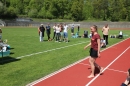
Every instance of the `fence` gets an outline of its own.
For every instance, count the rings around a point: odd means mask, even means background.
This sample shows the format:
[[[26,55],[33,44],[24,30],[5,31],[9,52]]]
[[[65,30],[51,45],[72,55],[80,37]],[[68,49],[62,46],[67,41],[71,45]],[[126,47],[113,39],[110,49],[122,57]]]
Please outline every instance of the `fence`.
[[[5,26],[5,22],[1,20],[0,21],[0,26]]]
[[[100,28],[101,28],[106,24],[108,24],[110,28],[130,28],[130,22],[64,22],[69,26],[71,27],[74,23],[74,25],[75,27],[80,26],[80,28],[89,28],[93,25],[97,25],[99,29]],[[41,23],[42,24],[45,26],[49,23],[51,27],[56,23],[54,22],[21,22],[11,21],[9,22],[5,22],[6,24],[4,25],[9,26],[15,26],[30,27],[39,27]],[[57,24],[60,23],[65,23],[63,22],[56,22]]]

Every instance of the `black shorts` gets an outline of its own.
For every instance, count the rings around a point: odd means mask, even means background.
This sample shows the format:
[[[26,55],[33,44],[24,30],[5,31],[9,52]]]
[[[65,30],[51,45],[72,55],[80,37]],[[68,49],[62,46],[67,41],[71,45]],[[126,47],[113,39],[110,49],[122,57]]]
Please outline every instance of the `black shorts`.
[[[98,51],[93,49],[94,48],[90,48],[90,56],[94,58],[97,58],[98,56]]]

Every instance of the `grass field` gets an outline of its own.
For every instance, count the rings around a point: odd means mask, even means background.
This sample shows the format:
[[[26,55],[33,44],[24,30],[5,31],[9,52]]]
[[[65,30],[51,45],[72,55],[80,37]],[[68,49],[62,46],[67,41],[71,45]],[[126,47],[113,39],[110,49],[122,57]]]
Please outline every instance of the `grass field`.
[[[89,38],[71,38],[70,31],[69,29],[69,38],[70,42],[68,43],[62,42],[64,43],[57,43],[53,41],[49,41],[39,42],[39,38],[37,30],[37,26],[36,28],[24,27],[3,27],[2,29],[3,33],[2,34],[3,39],[7,39],[8,41],[8,43],[11,47],[11,55],[8,57],[0,58],[0,62],[2,63],[3,61],[3,64],[0,64],[0,85],[3,86],[24,86],[29,83],[40,78],[45,76],[64,67],[77,61],[84,58],[89,55],[89,49],[85,50],[83,50],[84,46],[88,44],[90,40]],[[109,38],[109,46],[114,44],[124,39],[115,39]],[[119,30],[110,30],[110,34],[118,34],[119,32]],[[123,33],[129,35],[129,36],[123,37],[125,38],[129,37],[130,35],[129,30],[123,30]],[[82,35],[85,29],[84,29],[80,29],[80,35]],[[45,33],[45,38],[43,39],[47,40],[47,37]],[[101,30],[99,30],[99,32],[102,36]],[[53,33],[52,31],[51,38],[52,38]],[[77,30],[76,28],[75,33]],[[88,29],[86,29],[86,30],[90,30]]]

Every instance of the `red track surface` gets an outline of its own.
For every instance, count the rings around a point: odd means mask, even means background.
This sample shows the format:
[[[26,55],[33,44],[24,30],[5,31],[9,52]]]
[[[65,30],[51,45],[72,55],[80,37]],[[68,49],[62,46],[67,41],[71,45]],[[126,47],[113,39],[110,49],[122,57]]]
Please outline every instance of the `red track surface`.
[[[120,86],[121,83],[124,82],[124,81],[126,77],[126,72],[130,66],[130,48],[125,52],[124,51],[130,46],[130,39],[128,39],[106,50],[101,53],[101,58],[98,58],[96,62],[98,63],[105,68],[114,60],[122,53],[124,52],[120,57],[107,68],[109,69],[104,70],[103,75],[100,75],[96,78],[88,85],[87,85],[93,78],[92,79],[88,79],[87,76],[90,75],[89,65],[88,60],[85,60],[65,70],[55,75],[40,82],[35,84],[35,86],[87,86],[85,85],[90,86]],[[110,69],[114,69],[114,70],[110,70]],[[119,70],[117,71],[113,71],[115,70]],[[120,72],[123,71],[125,72]]]

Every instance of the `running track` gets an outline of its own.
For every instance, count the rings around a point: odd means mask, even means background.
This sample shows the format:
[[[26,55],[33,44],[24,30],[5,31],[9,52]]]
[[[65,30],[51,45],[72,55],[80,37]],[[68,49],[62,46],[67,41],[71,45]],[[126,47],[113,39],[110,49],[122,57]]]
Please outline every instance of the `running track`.
[[[122,82],[126,79],[126,72],[130,66],[130,38],[127,39],[105,50],[101,52],[101,58],[98,58],[96,62],[100,65],[104,67],[103,74],[101,75],[98,74],[99,71],[97,69],[95,73],[97,75],[94,78],[88,79],[87,76],[90,75],[91,70],[88,61],[88,59],[86,59],[76,64],[75,65],[68,68],[67,69],[53,75],[53,76],[46,78],[42,77],[44,78],[35,81],[27,85],[28,86],[120,86]]]

